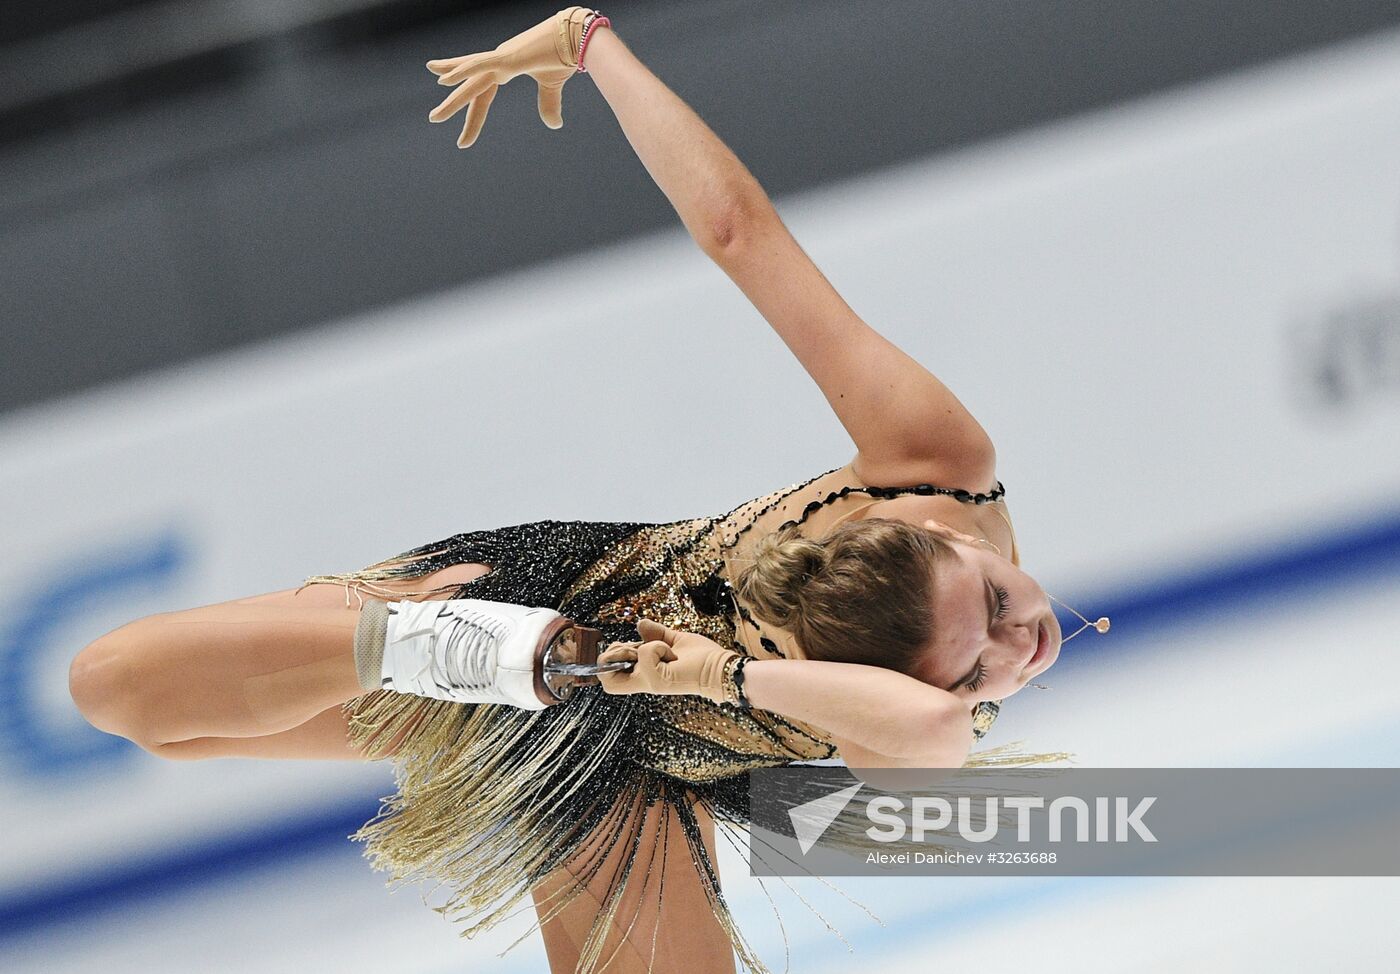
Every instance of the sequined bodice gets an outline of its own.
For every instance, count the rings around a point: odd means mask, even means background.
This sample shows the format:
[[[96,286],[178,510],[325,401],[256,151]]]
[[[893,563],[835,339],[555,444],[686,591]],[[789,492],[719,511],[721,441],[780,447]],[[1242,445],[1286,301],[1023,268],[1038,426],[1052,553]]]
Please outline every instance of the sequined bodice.
[[[858,505],[907,493],[946,493],[974,504],[999,499],[1003,489],[980,495],[925,485],[889,488],[861,485],[845,466],[752,500],[720,516],[647,526],[617,544],[572,583],[564,604],[608,580],[649,579],[643,586],[621,585],[629,592],[596,607],[596,620],[606,624],[635,626],[636,620],[649,617],[677,629],[695,632],[746,655],[776,659],[802,655],[790,635],[756,618],[735,597],[732,583],[758,541],[769,532],[793,523],[815,538]],[[837,756],[835,744],[823,730],[795,719],[760,710],[748,711],[690,696],[649,698],[642,756],[650,766],[685,780],[706,780],[741,773],[750,768]],[[974,721],[981,737],[996,715],[996,704],[987,703]]]

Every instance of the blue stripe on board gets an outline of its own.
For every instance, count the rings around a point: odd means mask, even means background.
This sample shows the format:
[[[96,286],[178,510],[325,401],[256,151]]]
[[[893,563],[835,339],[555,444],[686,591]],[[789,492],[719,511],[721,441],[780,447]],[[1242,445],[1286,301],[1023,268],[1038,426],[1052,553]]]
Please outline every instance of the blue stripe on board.
[[[134,901],[175,895],[189,888],[275,864],[286,864],[298,858],[318,856],[347,842],[349,836],[381,810],[377,799],[346,802],[313,815],[285,819],[122,866],[103,867],[101,876],[84,875],[64,883],[50,885],[0,902],[0,940],[104,909],[126,909]]]
[[[1057,665],[1057,673],[1101,652],[1128,650],[1133,642],[1200,621],[1197,616],[1259,608],[1260,604],[1312,596],[1367,575],[1384,575],[1400,570],[1400,508],[1390,509],[1381,518],[1343,530],[1300,538],[1232,559],[1205,563],[1175,575],[1070,602],[1091,620],[1105,614],[1112,618],[1111,634],[1103,637],[1088,629],[1066,649]],[[1057,615],[1068,636],[1082,625],[1081,620],[1058,608]]]
[[[1115,625],[1109,638],[1085,633],[1062,663],[1109,651],[1117,652],[1138,637],[1197,622],[1193,615],[1244,608],[1255,602],[1313,593],[1373,572],[1388,572],[1400,568],[1400,507],[1375,521],[1323,537],[1303,538],[1235,561],[1219,563],[1156,581],[1095,596],[1077,596],[1073,602],[1092,616],[1110,614]],[[379,811],[378,797],[322,810],[318,814],[270,823],[262,828],[120,867],[104,867],[101,878],[89,875],[0,900],[0,940],[103,908],[126,908],[133,901],[169,894],[303,855],[316,855],[342,842]]]

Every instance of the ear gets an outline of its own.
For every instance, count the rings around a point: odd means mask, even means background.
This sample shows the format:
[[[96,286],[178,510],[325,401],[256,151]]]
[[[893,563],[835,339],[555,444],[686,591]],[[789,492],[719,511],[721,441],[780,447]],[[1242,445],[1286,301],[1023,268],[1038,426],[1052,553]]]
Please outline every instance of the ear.
[[[950,541],[954,541],[972,545],[977,543],[977,539],[972,536],[958,531],[941,521],[930,519],[923,522],[923,526],[927,529]]]

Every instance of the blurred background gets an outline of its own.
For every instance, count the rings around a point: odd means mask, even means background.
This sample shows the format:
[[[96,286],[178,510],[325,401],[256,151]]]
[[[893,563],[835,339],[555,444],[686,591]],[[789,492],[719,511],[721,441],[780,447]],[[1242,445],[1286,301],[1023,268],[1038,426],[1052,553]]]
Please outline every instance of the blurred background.
[[[496,957],[531,921],[467,942],[436,912],[431,884],[389,889],[347,838],[394,788],[390,765],[242,759],[167,763],[82,721],[67,694],[68,663],[93,638],[139,616],[297,586],[307,574],[348,570],[456,532],[544,518],[663,520],[706,515],[847,462],[853,450],[816,388],[731,282],[700,253],[638,161],[587,75],[566,86],[562,130],[541,124],[529,78],[503,88],[474,148],[455,149],[460,119],[435,127],[425,117],[443,95],[422,62],[491,48],[555,12],[551,5],[428,0],[55,0],[0,7],[0,968],[8,972],[385,970],[415,972],[544,970],[537,936]],[[860,315],[946,380],[994,437],[1027,571],[1088,616],[1112,615],[1113,632],[1069,643],[1046,684],[1008,700],[987,742],[1069,750],[1084,767],[1396,766],[1400,741],[1400,2],[1282,0],[618,2],[604,7],[620,37],[746,161],[806,250]],[[1181,971],[1385,969],[1400,944],[1391,911],[1400,883],[1381,879],[847,879],[835,883],[882,917],[883,927],[818,884],[793,881],[853,946],[853,953],[781,886],[784,935],[740,855],[722,860],[727,892],[771,966],[818,972],[966,965],[982,970]]]

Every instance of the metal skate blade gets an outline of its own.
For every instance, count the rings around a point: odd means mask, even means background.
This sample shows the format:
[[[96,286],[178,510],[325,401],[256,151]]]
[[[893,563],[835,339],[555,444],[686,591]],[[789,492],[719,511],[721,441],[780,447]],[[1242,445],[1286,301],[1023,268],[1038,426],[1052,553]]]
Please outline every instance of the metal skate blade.
[[[618,660],[605,663],[552,663],[545,666],[545,673],[564,676],[595,676],[600,673],[624,671],[632,669],[635,661],[627,660]]]

